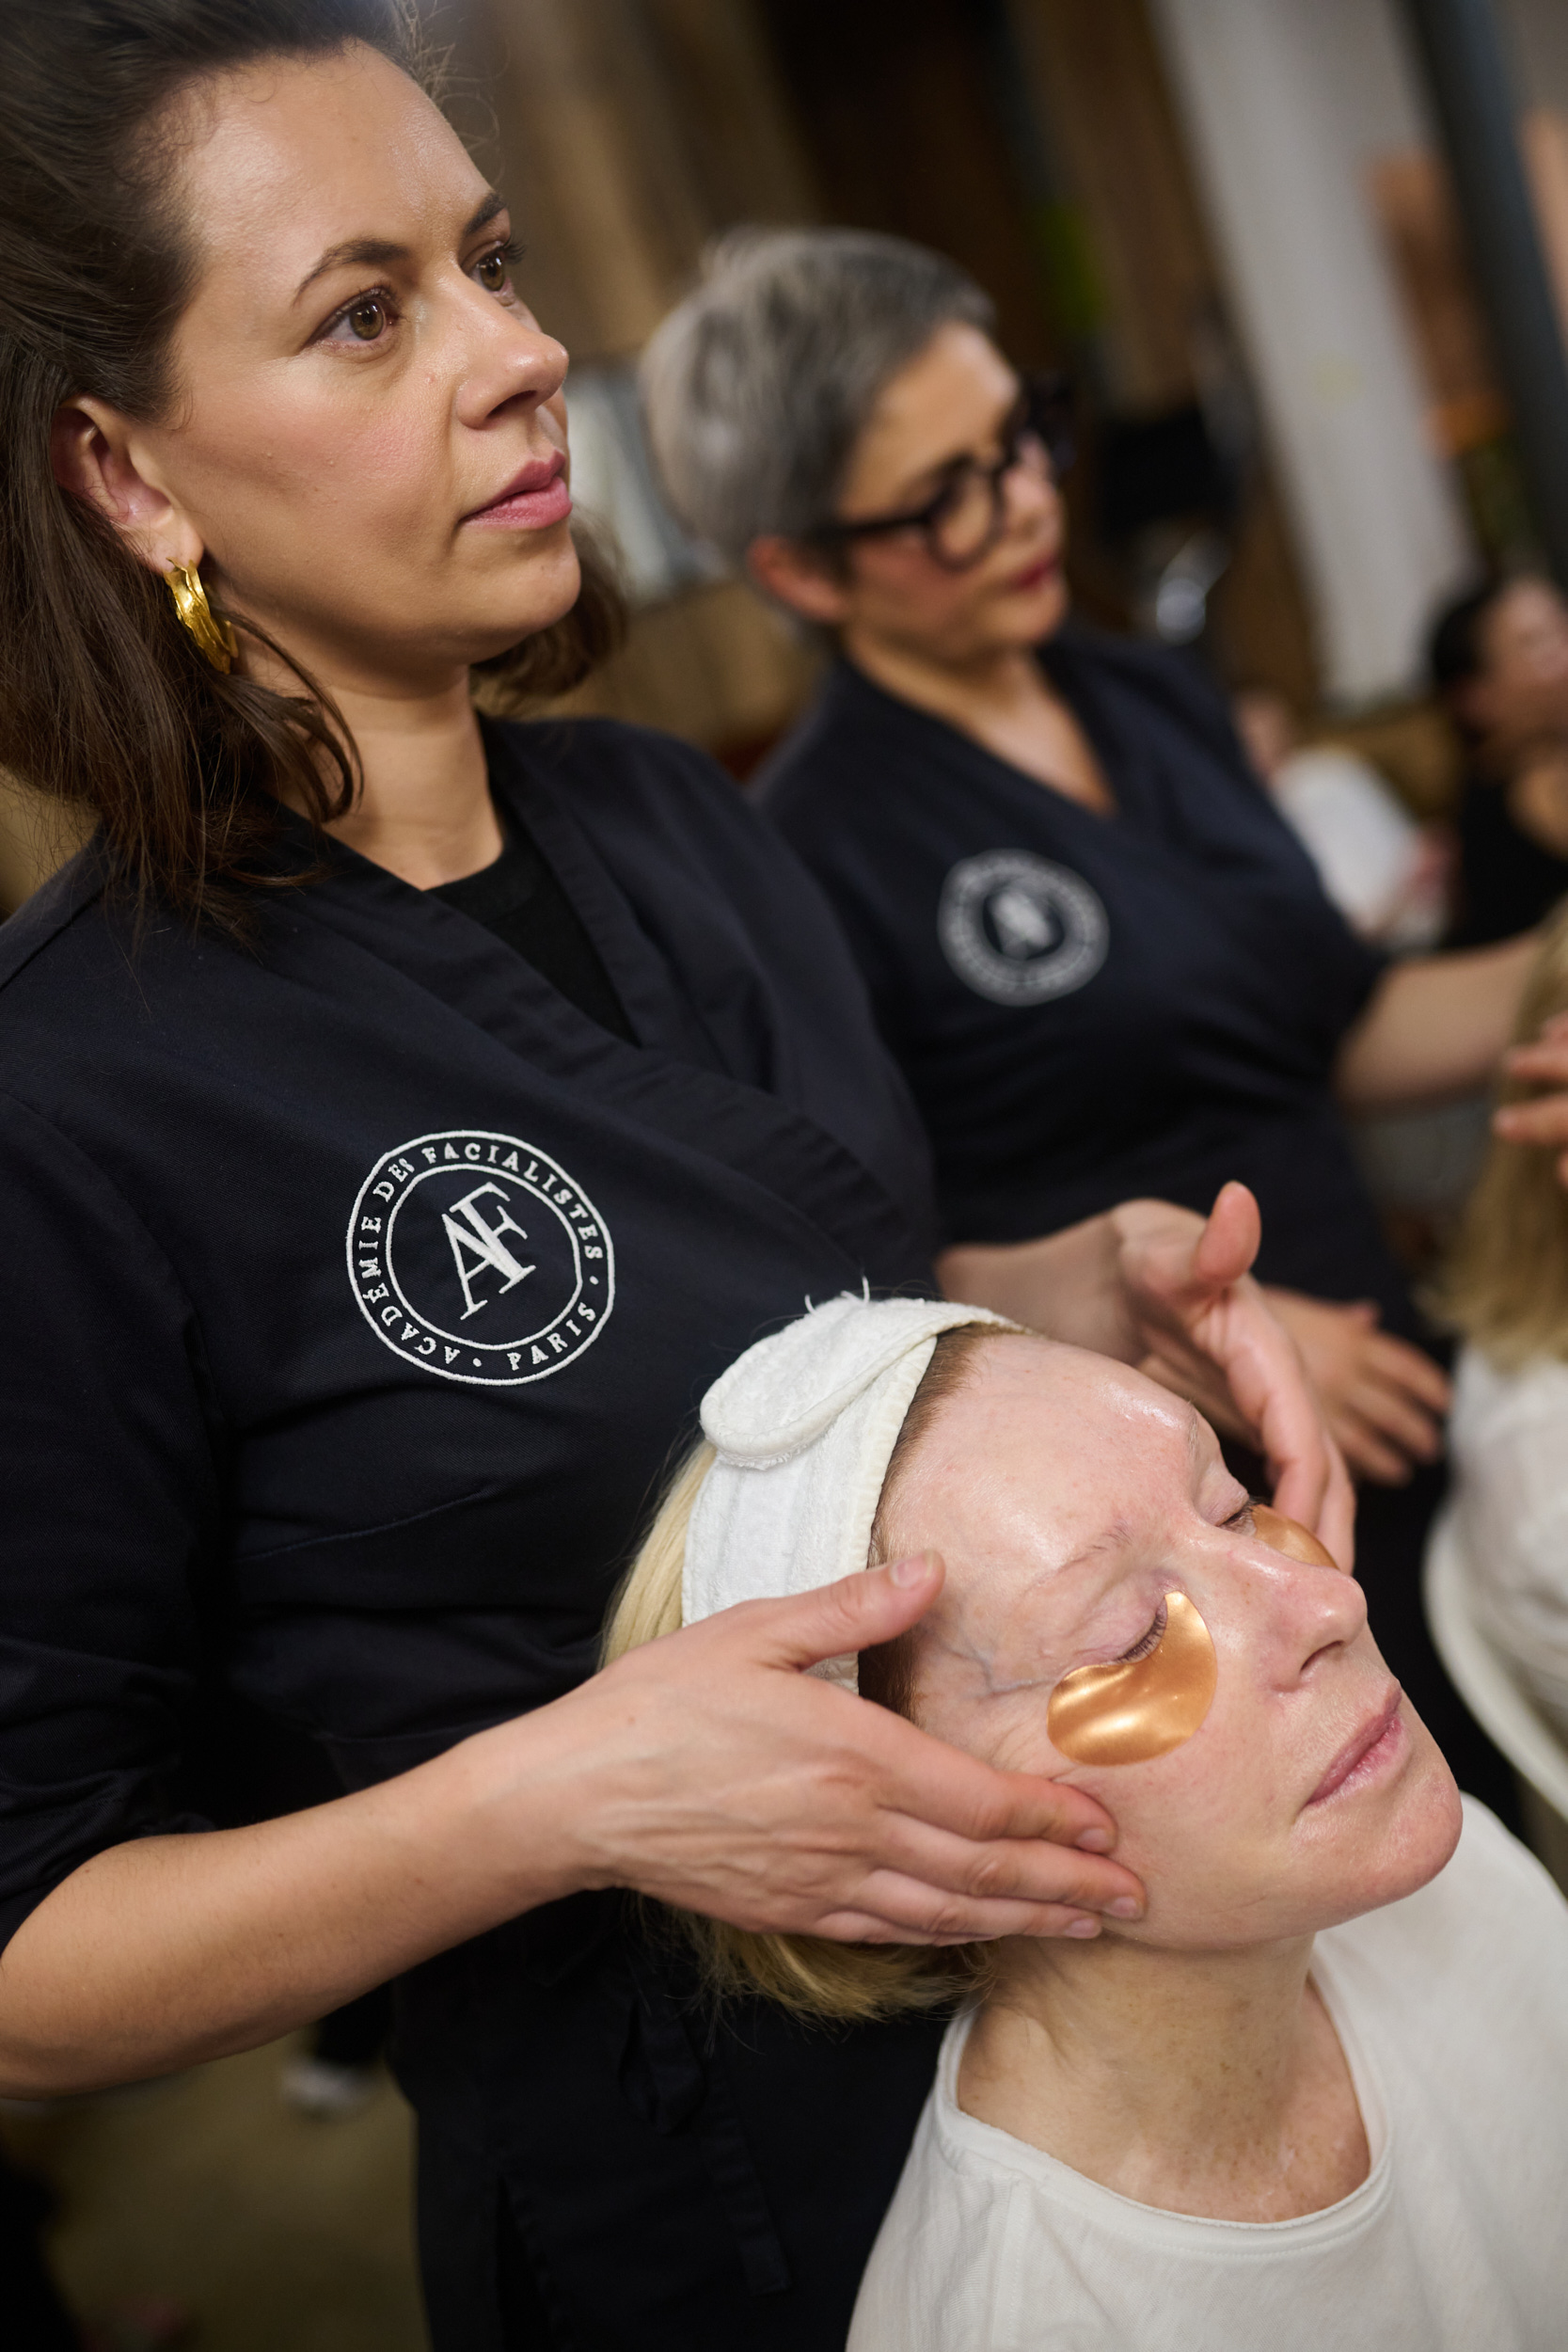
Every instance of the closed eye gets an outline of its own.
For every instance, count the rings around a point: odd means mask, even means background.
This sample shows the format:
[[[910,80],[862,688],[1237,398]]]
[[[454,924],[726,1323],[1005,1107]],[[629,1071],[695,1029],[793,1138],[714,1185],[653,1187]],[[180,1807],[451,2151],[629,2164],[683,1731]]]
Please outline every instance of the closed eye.
[[[1154,1619],[1137,1644],[1111,1662],[1118,1664],[1133,1662],[1151,1653],[1163,1638],[1166,1629],[1168,1613],[1165,1602],[1163,1598]]]

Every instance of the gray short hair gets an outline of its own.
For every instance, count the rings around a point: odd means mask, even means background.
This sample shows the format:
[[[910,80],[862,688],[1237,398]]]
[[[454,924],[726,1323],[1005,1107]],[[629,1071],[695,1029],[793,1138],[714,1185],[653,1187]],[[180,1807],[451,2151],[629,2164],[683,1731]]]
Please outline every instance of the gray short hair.
[[[949,322],[993,330],[994,306],[974,279],[947,259],[896,237],[859,230],[744,229],[732,231],[709,248],[700,284],[659,326],[642,356],[641,381],[650,446],[670,501],[685,526],[735,564],[760,533],[801,537],[830,519],[857,439],[885,385]]]

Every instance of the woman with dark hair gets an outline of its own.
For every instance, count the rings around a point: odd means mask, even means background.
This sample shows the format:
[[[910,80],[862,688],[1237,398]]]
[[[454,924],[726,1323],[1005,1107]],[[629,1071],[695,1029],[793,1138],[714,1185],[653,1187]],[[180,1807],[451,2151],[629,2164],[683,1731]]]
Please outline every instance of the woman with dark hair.
[[[1006,1932],[1085,1934],[1141,1897],[1094,1802],[975,1764],[802,1670],[902,1630],[934,1598],[941,1569],[916,1561],[766,1611],[734,1612],[594,1677],[599,1623],[649,1499],[714,1375],[809,1295],[930,1286],[926,1148],[827,909],[719,774],[683,746],[632,728],[480,723],[469,674],[514,693],[566,685],[612,637],[614,602],[570,537],[563,354],[516,296],[506,214],[416,79],[397,12],[364,0],[0,0],[0,763],[96,820],[90,847],[0,931],[0,1222],[6,1234],[6,1569],[0,1600],[0,2090],[35,2096],[128,2080],[261,2042],[399,1976],[399,2071],[420,2116],[420,2227],[431,2324],[439,2346],[827,2347],[837,2342],[931,2073],[935,2038],[920,2024],[826,2040],[757,2013],[705,2032],[626,1888],[757,1929],[920,1940]],[[1211,1221],[1146,1205],[1104,1220],[1054,1262],[1062,1331],[1226,1384],[1280,1469],[1282,1502],[1347,1548],[1350,1498],[1285,1342],[1246,1278],[1257,1216],[1239,1187]],[[282,1800],[266,1744],[309,1740],[344,1794]],[[254,1797],[201,1804],[262,1757]]]
[[[1510,938],[1541,921],[1568,892],[1568,606],[1553,582],[1536,576],[1494,580],[1470,592],[1446,609],[1433,630],[1428,660],[1434,690],[1449,708],[1466,748],[1467,759],[1458,812],[1460,901],[1451,937],[1455,946],[1481,946]]]
[[[1449,1392],[1354,1163],[1340,1109],[1390,1110],[1474,1090],[1505,1046],[1529,946],[1386,962],[1351,932],[1244,758],[1222,700],[1182,657],[1083,629],[1068,619],[1057,411],[1048,385],[1022,380],[994,342],[990,300],[950,262],[896,240],[847,230],[740,230],[714,251],[703,281],[657,331],[642,369],[653,444],[678,512],[763,590],[832,641],[838,656],[816,701],[758,781],[768,815],[834,902],[935,1147],[946,1282],[962,1297],[990,1300],[990,1273],[1035,1235],[1058,1233],[1132,1193],[1205,1206],[1228,1177],[1251,1186],[1263,1211],[1262,1274],[1315,1378],[1342,1447],[1364,1480],[1361,1556],[1379,1635],[1441,1736],[1457,1746],[1470,1727],[1437,1670],[1420,1614],[1418,1578]]]

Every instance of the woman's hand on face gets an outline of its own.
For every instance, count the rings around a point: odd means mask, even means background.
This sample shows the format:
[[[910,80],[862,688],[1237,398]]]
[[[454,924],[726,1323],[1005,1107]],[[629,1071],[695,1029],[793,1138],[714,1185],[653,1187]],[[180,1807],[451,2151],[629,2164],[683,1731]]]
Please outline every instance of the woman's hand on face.
[[[631,1652],[527,1724],[537,1732],[552,1717],[578,1885],[619,1885],[751,1929],[875,1942],[947,1943],[1011,1935],[1094,1934],[1100,1911],[1141,1915],[1142,1886],[1105,1855],[1116,1828],[1098,1803],[1069,1785],[998,1771],[935,1740],[897,1716],[803,1671],[809,1664],[893,1640],[928,1608],[942,1583],[942,1565],[927,1555],[856,1575],[808,1596],[742,1604]],[[519,1819],[541,1804],[536,1758],[517,1778]]]
[[[1314,1392],[1297,1344],[1249,1272],[1260,1240],[1260,1216],[1249,1189],[1234,1182],[1222,1188],[1208,1217],[1153,1200],[1125,1203],[1109,1215],[1118,1244],[1118,1272],[1142,1354],[1127,1354],[1148,1375],[1190,1399],[1224,1432],[1245,1438],[1268,1461],[1277,1508],[1314,1530],[1343,1567],[1354,1561],[1354,1494],[1328,1416]]]
[[[1560,1180],[1568,1187],[1568,1014],[1558,1014],[1544,1024],[1535,1039],[1509,1050],[1502,1064],[1508,1077],[1554,1089],[1532,1101],[1507,1104],[1494,1112],[1494,1132],[1510,1143],[1546,1149],[1557,1152]]]
[[[1452,1401],[1449,1382],[1441,1369],[1421,1350],[1377,1328],[1380,1311],[1372,1301],[1345,1305],[1317,1300],[1291,1291],[1269,1288],[1264,1296],[1297,1343],[1336,1439],[1353,1469],[1377,1484],[1395,1486],[1407,1482],[1415,1464],[1435,1460],[1441,1449],[1441,1423]]]

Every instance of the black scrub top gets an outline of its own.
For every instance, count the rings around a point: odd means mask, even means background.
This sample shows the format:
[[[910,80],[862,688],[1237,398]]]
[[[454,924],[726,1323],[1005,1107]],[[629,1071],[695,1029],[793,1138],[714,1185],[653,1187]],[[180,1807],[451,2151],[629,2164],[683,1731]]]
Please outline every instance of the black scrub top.
[[[593,1669],[605,1605],[706,1385],[763,1331],[847,1286],[927,1287],[931,1237],[927,1146],[828,908],[715,768],[675,741],[603,722],[487,729],[492,786],[503,819],[549,864],[636,1041],[611,1034],[479,920],[335,845],[323,878],[259,898],[256,938],[240,948],[107,894],[90,850],[0,930],[0,1231],[5,1236],[5,1572],[0,1583],[0,1935],[93,1851],[133,1836],[202,1826],[179,1794],[189,1724],[210,1700],[318,1741],[349,1788],[375,1782],[573,1686]],[[536,2340],[578,2346],[825,2346],[842,2339],[856,2282],[928,2082],[935,2028],[813,2037],[772,2012],[718,2025],[689,2004],[679,1958],[628,1928],[625,1898],[581,1896],[427,1964],[404,1986],[400,2073],[421,2113],[421,2201],[433,2328],[442,2352]],[[279,867],[317,855],[293,819]]]
[[[1465,782],[1455,819],[1459,841],[1458,914],[1447,944],[1458,947],[1492,945],[1516,936],[1540,923],[1568,893],[1568,863],[1520,827],[1509,807],[1507,784],[1473,773]]]
[[[909,1081],[934,1143],[943,1234],[953,1242],[1008,1243],[1061,1229],[1132,1197],[1155,1195],[1205,1212],[1227,1179],[1247,1182],[1261,1202],[1263,1279],[1332,1299],[1372,1295],[1402,1325],[1410,1311],[1329,1094],[1331,1060],[1383,970],[1325,898],[1310,861],[1247,766],[1220,699],[1181,656],[1072,628],[1040,650],[1041,663],[1088,735],[1118,804],[1108,818],[1042,785],[940,720],[893,697],[844,662],[758,781],[766,812],[829,892],[869,985],[880,1026]]]

